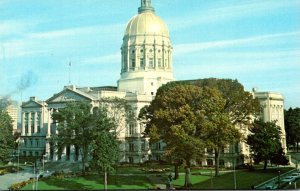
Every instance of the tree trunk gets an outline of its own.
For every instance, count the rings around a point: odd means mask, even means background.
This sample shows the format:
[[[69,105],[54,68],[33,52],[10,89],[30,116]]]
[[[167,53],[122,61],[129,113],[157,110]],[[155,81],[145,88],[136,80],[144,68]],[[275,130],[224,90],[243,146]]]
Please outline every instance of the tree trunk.
[[[177,180],[179,177],[178,168],[178,164],[173,165],[175,166],[175,173],[174,180]]]
[[[185,168],[185,183],[184,187],[188,189],[192,186],[192,185],[190,177],[190,162],[188,159],[187,164],[187,166]]]
[[[104,190],[107,190],[107,170],[105,166],[104,175]]]
[[[219,163],[220,153],[219,155],[220,149],[218,148],[213,149],[215,150],[215,177],[219,176]]]
[[[87,150],[88,146],[84,146],[83,148],[83,152],[82,161],[83,167],[82,172],[84,176],[86,173],[86,163],[88,155],[88,148]]]
[[[267,168],[267,160],[264,160],[264,170],[268,169]]]
[[[299,142],[298,141],[296,142],[297,146],[296,144],[297,154],[299,152],[298,148],[299,150]]]

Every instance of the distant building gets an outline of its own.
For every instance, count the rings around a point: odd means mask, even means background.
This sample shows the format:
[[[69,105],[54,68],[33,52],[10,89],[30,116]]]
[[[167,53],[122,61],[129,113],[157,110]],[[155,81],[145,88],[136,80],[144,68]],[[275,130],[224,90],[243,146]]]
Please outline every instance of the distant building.
[[[268,122],[275,121],[277,125],[281,128],[281,142],[284,152],[287,153],[286,140],[286,136],[284,122],[284,99],[283,95],[279,93],[269,92],[257,92],[253,91],[254,95],[259,100],[261,108],[262,108],[261,117],[265,122]]]
[[[35,97],[31,97],[30,100],[22,104],[22,132],[21,137],[23,141],[21,148],[21,155],[26,156],[36,156],[40,157],[43,155],[50,160],[77,161],[81,159],[79,149],[73,145],[69,145],[64,148],[61,154],[58,155],[53,144],[48,140],[52,135],[57,133],[56,126],[51,117],[52,113],[57,111],[61,108],[65,107],[65,103],[69,101],[78,101],[82,100],[89,101],[94,108],[98,107],[102,98],[113,97],[124,98],[132,107],[137,117],[141,108],[150,104],[156,94],[157,89],[164,84],[173,80],[172,47],[168,29],[166,25],[161,18],[156,15],[154,9],[151,4],[151,0],[141,0],[141,5],[138,10],[138,14],[129,20],[126,28],[121,49],[122,60],[121,61],[121,75],[117,87],[112,86],[96,87],[77,87],[73,85],[65,86],[63,90],[55,94],[46,101],[40,101]],[[120,133],[117,138],[121,141],[120,148],[121,157],[120,162],[140,163],[150,160],[161,160],[166,144],[161,141],[149,146],[149,140],[141,135],[145,128],[139,121],[135,121],[128,124],[124,121],[119,124]],[[249,147],[244,142],[234,145],[230,145],[223,149],[221,158],[220,165],[229,166],[233,163],[240,164],[249,161]],[[263,107],[268,111],[276,104],[281,107],[276,119],[279,119],[280,126],[283,119],[283,98],[275,103],[275,100],[271,103],[263,101],[271,99],[255,91],[255,96],[259,98]],[[206,149],[206,158],[197,162],[203,165],[214,165],[213,151]],[[267,113],[263,113],[265,120],[275,119],[273,114],[271,119]],[[247,127],[240,127],[243,134],[248,134]],[[285,145],[285,139],[281,142]],[[274,93],[270,96],[276,97]]]
[[[13,132],[16,132],[17,131],[18,123],[18,103],[14,101],[11,101],[10,103],[5,109],[11,118],[12,118],[13,122]]]

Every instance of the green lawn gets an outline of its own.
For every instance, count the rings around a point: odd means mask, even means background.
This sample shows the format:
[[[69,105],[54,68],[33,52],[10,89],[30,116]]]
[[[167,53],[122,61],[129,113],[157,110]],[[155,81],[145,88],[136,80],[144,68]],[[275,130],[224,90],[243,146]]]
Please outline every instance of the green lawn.
[[[153,175],[143,173],[138,167],[133,167],[125,168],[118,168],[118,175],[111,175],[108,180],[108,189],[144,189],[155,188],[155,184],[166,184],[168,172],[157,175],[153,174]],[[103,178],[96,174],[88,175],[84,177],[62,178],[57,178],[53,177],[39,181],[38,189],[45,190],[60,190],[64,189],[69,190],[83,190],[104,189]],[[233,172],[221,172],[221,176],[211,179],[211,170],[200,169],[196,170],[192,170],[191,181],[193,185],[192,189],[234,189],[234,176]],[[257,185],[276,176],[278,172],[278,168],[272,168],[265,171],[258,169],[252,171],[246,170],[242,170],[236,171],[236,183],[237,189],[251,189],[251,185]],[[178,179],[171,182],[177,188],[183,188],[185,175],[181,173]],[[32,183],[22,188],[22,190],[28,190],[32,189]],[[281,174],[292,169],[290,168],[280,168]],[[135,174],[130,176],[120,175],[121,171],[124,174]],[[200,174],[195,174],[195,172],[203,172]],[[215,173],[212,170],[212,175]]]
[[[41,190],[75,190],[79,190],[104,189],[103,178],[104,177],[99,177],[99,175],[89,175],[84,177],[66,178],[62,179],[56,178],[51,178],[41,181],[39,181],[38,185],[38,189]],[[130,176],[110,176],[108,180],[108,189],[120,189],[118,190],[127,189],[144,189],[153,188],[153,187],[147,178],[143,176],[139,176],[135,175],[134,177]],[[28,190],[32,189],[32,184],[29,184],[22,188],[22,190]]]
[[[253,185],[257,185],[274,177],[278,175],[278,170],[279,169],[276,168],[272,169],[267,169],[266,171],[259,169],[253,171],[245,170],[236,171],[236,188],[239,189],[251,189],[252,184]],[[218,176],[220,177],[214,177],[211,182],[211,180],[210,179],[205,181],[199,182],[193,185],[194,190],[195,189],[234,189],[234,174],[235,173],[231,172]],[[280,168],[280,171],[283,173],[288,171],[292,169],[293,168]]]

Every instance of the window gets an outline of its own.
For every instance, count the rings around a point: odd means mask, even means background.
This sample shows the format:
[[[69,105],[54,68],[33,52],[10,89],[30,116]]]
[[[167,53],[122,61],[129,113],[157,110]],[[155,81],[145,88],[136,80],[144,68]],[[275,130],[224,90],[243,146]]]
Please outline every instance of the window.
[[[213,166],[213,160],[211,159],[207,159],[207,166]]]
[[[154,62],[153,58],[149,58],[149,68],[154,68]]]
[[[156,160],[159,161],[160,161],[160,155],[156,155]]]
[[[129,135],[133,135],[135,132],[135,128],[134,124],[130,124],[129,127]]]
[[[222,159],[219,160],[219,165],[222,166],[226,165],[225,164],[225,161]]]
[[[136,67],[135,59],[133,57],[131,60],[131,67],[134,68]]]
[[[213,154],[213,149],[207,149],[207,153],[212,154]]]
[[[140,58],[140,67],[144,69],[145,68],[144,59],[142,58]]]
[[[36,147],[39,147],[39,141],[40,140],[36,139]]]
[[[134,163],[134,161],[133,157],[128,157],[129,161],[129,163]]]
[[[161,143],[159,142],[157,143],[156,144],[156,150],[161,150]]]
[[[161,68],[163,67],[162,63],[162,59],[160,58],[158,58],[158,67]]]
[[[143,140],[141,144],[141,150],[144,151],[145,151],[145,140]]]
[[[131,143],[129,145],[129,151],[132,151],[130,152],[134,151],[134,145],[135,144]]]

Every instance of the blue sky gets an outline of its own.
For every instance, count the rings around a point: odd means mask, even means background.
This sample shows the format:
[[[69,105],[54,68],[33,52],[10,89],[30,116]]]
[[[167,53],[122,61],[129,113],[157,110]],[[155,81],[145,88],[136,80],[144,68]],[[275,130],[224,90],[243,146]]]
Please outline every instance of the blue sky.
[[[9,95],[17,101],[27,101],[30,96],[36,96],[43,101],[64,88],[69,82],[69,68],[71,72],[71,83],[80,86],[91,86],[116,85],[120,75],[120,50],[123,35],[127,22],[135,15],[141,0],[0,0],[0,95],[4,96]],[[204,78],[211,77],[236,79],[244,85],[246,90],[250,90],[254,87],[261,91],[281,92],[285,98],[285,107],[300,107],[300,55],[300,0],[187,0],[151,0],[156,12],[168,25],[174,50],[173,55],[173,61],[174,75],[177,80]],[[72,63],[71,70],[68,63]]]

